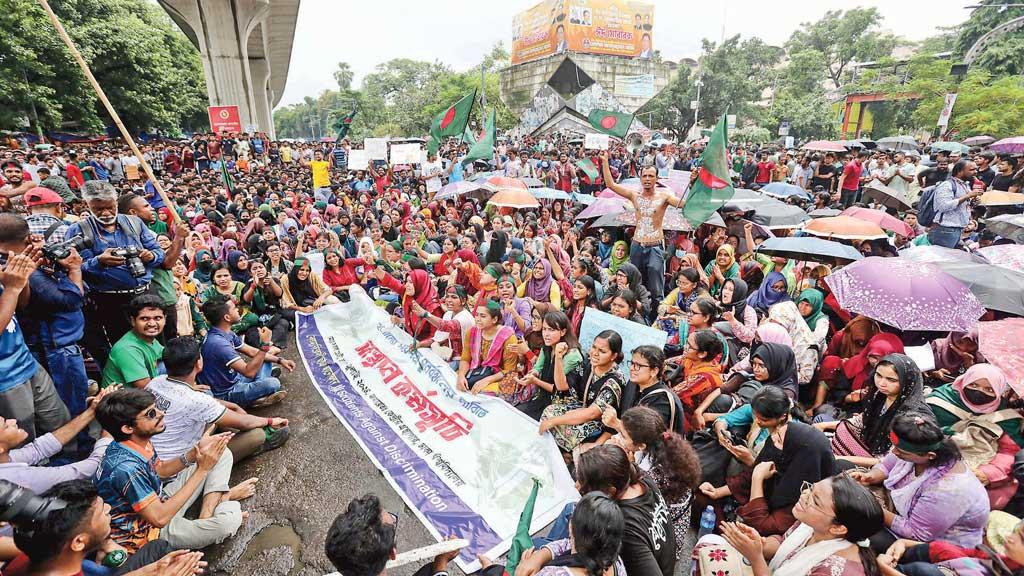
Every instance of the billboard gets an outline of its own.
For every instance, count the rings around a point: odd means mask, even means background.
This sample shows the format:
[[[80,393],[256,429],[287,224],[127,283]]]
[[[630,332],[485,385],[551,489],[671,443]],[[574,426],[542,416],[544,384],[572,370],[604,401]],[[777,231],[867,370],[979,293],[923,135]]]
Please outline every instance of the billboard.
[[[650,58],[653,53],[653,5],[629,0],[547,0],[517,15],[513,21],[513,47],[511,61],[516,64],[567,51],[644,58]]]
[[[209,106],[208,110],[211,132],[218,135],[227,132],[241,133],[242,129],[238,107],[234,105],[226,106]]]

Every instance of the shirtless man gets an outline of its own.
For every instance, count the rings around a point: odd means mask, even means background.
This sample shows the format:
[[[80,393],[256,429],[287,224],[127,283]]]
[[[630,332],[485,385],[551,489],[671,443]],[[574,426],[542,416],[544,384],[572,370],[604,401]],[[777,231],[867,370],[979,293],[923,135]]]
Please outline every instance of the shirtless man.
[[[657,169],[651,165],[642,169],[640,178],[642,188],[639,194],[632,189],[620,185],[614,182],[609,167],[607,150],[600,154],[604,181],[611,190],[632,203],[637,215],[636,226],[630,249],[630,262],[640,270],[645,284],[652,295],[652,301],[660,301],[664,296],[664,281],[665,267],[663,221],[668,205],[682,209],[686,201],[676,196],[667,188],[656,190],[657,178]]]

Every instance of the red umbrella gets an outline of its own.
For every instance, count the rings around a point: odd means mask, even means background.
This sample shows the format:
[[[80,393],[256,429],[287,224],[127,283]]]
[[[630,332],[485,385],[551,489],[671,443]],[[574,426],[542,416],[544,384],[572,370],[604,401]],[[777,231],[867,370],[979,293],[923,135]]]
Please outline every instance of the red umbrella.
[[[846,147],[837,143],[829,141],[818,140],[809,142],[802,147],[803,150],[807,150],[827,152],[843,152],[848,151]]]
[[[859,207],[849,207],[840,214],[879,225],[882,229],[887,230],[908,238],[913,236],[913,230],[904,222],[893,216],[883,211]]]
[[[503,176],[493,176],[488,178],[484,183],[485,186],[495,192],[506,190],[528,190],[528,186],[523,180],[515,178],[511,178]]]
[[[1013,390],[1019,395],[1024,397],[1024,354],[1021,349],[1020,343],[1024,337],[1024,318],[1008,318],[1003,320],[978,323],[979,339],[979,351],[990,363],[1000,368],[1005,374]]]

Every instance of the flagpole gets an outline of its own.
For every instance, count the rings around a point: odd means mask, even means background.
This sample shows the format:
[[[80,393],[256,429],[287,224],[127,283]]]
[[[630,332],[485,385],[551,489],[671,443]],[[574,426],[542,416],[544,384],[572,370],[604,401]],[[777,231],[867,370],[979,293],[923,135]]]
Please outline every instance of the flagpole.
[[[180,222],[181,220],[175,205],[165,193],[160,183],[154,174],[151,167],[144,157],[92,73],[89,67],[71,39],[58,18],[46,0],[37,0],[48,16],[51,22],[76,61],[123,137],[138,160],[148,178],[163,201],[169,208],[175,222]]]

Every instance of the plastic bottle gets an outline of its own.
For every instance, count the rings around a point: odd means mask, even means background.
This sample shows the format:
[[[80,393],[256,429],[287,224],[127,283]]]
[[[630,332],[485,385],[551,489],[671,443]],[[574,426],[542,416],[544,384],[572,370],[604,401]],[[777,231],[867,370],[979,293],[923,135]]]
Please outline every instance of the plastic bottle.
[[[700,522],[700,526],[698,534],[698,540],[705,535],[713,533],[716,522],[716,514],[712,505],[708,505],[701,516]]]

